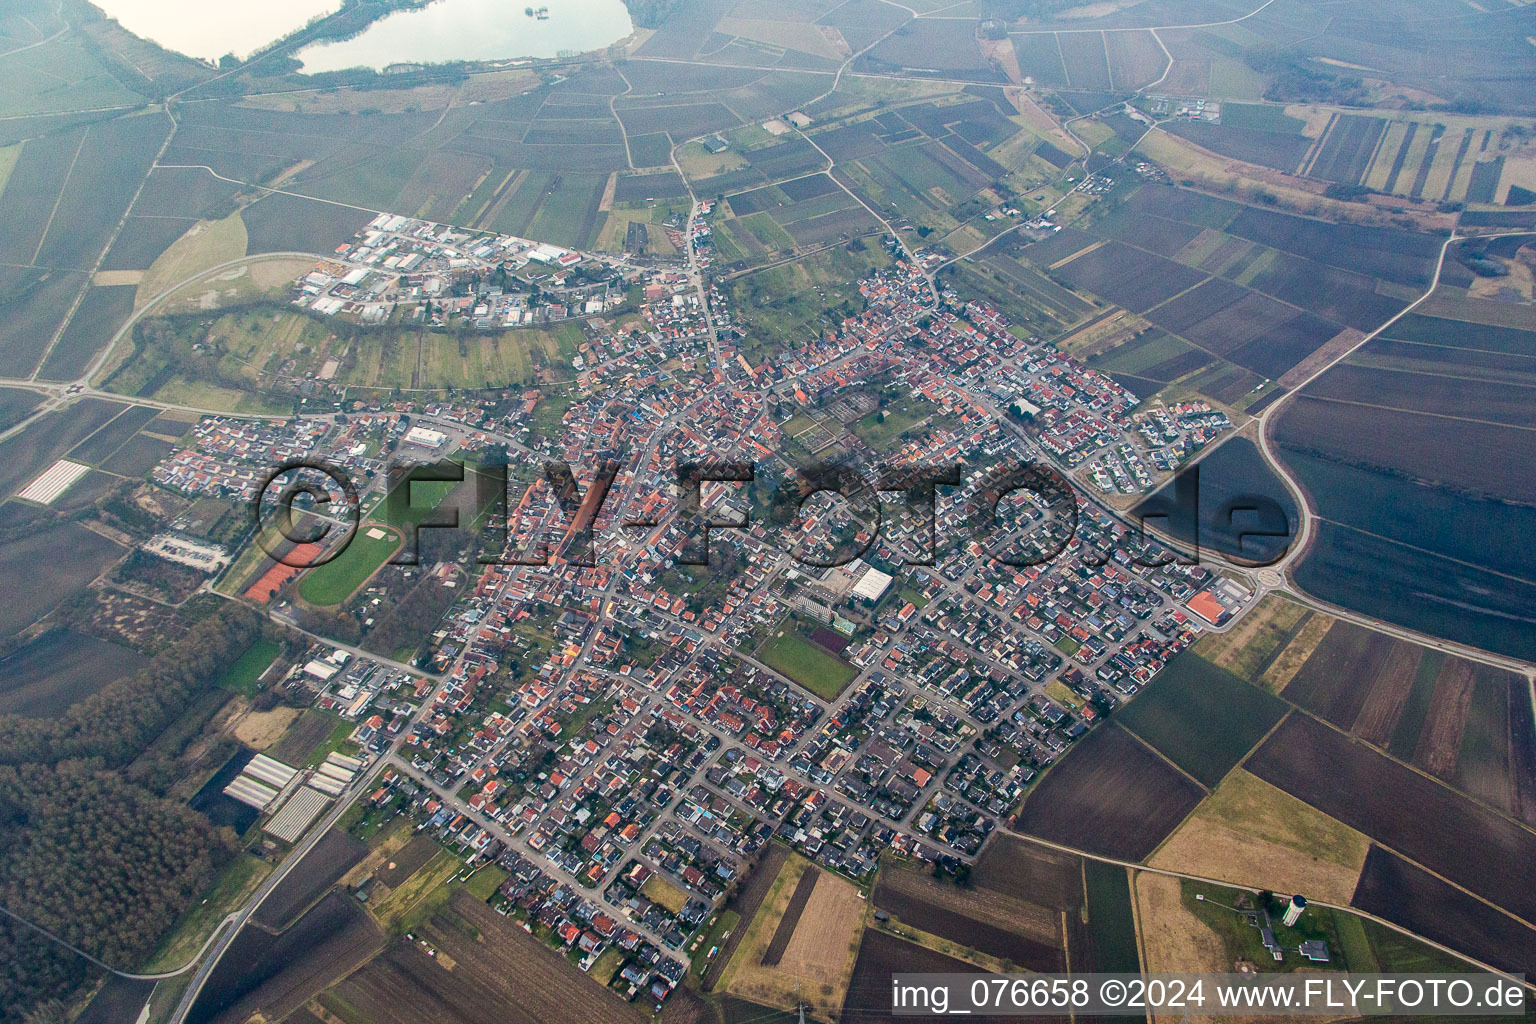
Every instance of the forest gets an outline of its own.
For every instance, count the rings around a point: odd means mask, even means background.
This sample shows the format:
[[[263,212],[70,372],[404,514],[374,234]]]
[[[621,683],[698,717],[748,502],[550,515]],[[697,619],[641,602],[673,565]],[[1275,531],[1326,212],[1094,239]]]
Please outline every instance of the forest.
[[[238,842],[232,834],[216,832],[203,817],[166,795],[178,776],[162,750],[146,759],[146,748],[169,733],[236,658],[262,634],[262,621],[252,610],[231,604],[197,625],[139,674],[111,684],[51,720],[0,716],[0,907],[51,931],[117,969],[133,970],[186,909],[205,892]],[[0,1024],[25,1021],[37,1009],[63,999],[97,974],[97,969],[8,916],[0,919]]]

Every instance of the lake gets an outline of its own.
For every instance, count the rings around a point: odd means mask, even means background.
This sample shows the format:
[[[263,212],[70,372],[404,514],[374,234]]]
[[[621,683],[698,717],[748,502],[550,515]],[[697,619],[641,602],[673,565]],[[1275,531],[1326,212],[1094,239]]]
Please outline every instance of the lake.
[[[548,9],[546,20],[525,14],[529,0],[437,0],[426,7],[389,14],[349,40],[314,44],[296,53],[304,72],[315,73],[365,67],[381,71],[392,64],[495,61],[519,58],[547,58],[601,49],[629,36],[634,29],[623,0],[531,0],[533,10]]]
[[[94,0],[97,7],[127,30],[167,49],[213,62],[230,53],[241,59],[318,18],[341,9],[342,0],[262,0],[258,3],[212,4],[204,0]]]

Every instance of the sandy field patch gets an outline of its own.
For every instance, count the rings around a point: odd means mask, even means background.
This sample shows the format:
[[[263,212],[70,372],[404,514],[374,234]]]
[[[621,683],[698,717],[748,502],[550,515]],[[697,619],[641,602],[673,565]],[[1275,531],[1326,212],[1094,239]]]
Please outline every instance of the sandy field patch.
[[[1336,620],[1331,616],[1319,612],[1314,614],[1275,659],[1259,679],[1260,684],[1274,693],[1282,692],[1315,650]]]
[[[1244,885],[1256,885],[1279,892],[1297,892],[1338,904],[1348,904],[1369,848],[1369,838],[1239,768],[1170,836],[1149,861],[1149,865]]]
[[[277,740],[300,713],[298,709],[281,707],[265,712],[250,712],[236,722],[232,731],[237,740],[259,751],[267,749]]]
[[[1182,884],[1178,878],[1142,872],[1133,875],[1132,884],[1142,944],[1143,968],[1148,973],[1219,973],[1232,971],[1234,965],[1227,959],[1224,943],[1212,929],[1184,908],[1181,902]],[[1157,1015],[1153,1019],[1224,1022],[1243,1020],[1239,1017],[1189,1016],[1183,1011]]]
[[[93,276],[92,283],[97,286],[109,287],[114,286],[136,286],[143,280],[144,271],[122,270],[114,271],[99,271]]]
[[[857,886],[829,872],[821,872],[777,966],[764,967],[762,962],[801,878],[811,866],[804,858],[793,854],[785,862],[721,978],[718,989],[762,1005],[788,1009],[795,1006],[797,991],[807,1005],[807,1015],[823,1021],[832,1021],[842,1005],[863,932],[868,902],[859,898]]]

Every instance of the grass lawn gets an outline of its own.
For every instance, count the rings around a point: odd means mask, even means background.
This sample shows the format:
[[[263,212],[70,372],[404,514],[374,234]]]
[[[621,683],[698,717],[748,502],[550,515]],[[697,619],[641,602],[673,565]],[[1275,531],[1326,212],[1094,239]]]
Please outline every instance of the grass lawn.
[[[1230,773],[1152,856],[1149,865],[1260,886],[1283,892],[1300,892],[1326,901],[1344,903],[1350,899],[1371,843],[1367,837],[1240,768]]]
[[[247,897],[271,871],[271,866],[257,857],[242,853],[229,865],[203,900],[185,913],[173,931],[163,939],[144,969],[150,973],[180,967],[197,951],[227,913]]]
[[[610,700],[592,701],[580,706],[570,720],[562,727],[561,738],[566,739],[577,734],[581,730],[594,718],[604,716],[611,711],[614,703]]]
[[[728,935],[734,931],[740,922],[740,914],[733,910],[726,910],[717,914],[705,932],[701,933],[699,940],[695,948],[690,971],[697,978],[701,978],[712,961],[709,957],[710,950],[722,945]]]
[[[307,603],[320,607],[329,607],[341,604],[364,584],[400,547],[401,537],[398,531],[364,522],[359,528],[344,551],[336,558],[308,572],[298,585],[298,594]],[[371,536],[372,531],[383,533],[379,538]]]
[[[271,665],[281,651],[280,645],[270,640],[257,640],[219,679],[219,685],[248,697],[255,695],[259,689],[258,683],[261,676]]]
[[[200,221],[156,259],[141,281],[136,296],[135,306],[143,306],[155,297],[198,273],[246,255],[248,242],[246,229],[240,214],[236,212],[219,221]]]
[[[1079,708],[1085,703],[1084,699],[1058,680],[1052,680],[1046,685],[1045,690],[1046,695],[1060,704],[1073,709]]]
[[[494,865],[488,864],[479,868],[465,883],[465,889],[469,894],[482,901],[487,901],[495,895],[501,885],[508,878],[508,872]]]
[[[1290,953],[1283,962],[1276,962],[1262,944],[1259,930],[1245,923],[1241,916],[1230,908],[1238,905],[1239,899],[1254,900],[1252,895],[1210,884],[1183,881],[1181,902],[1183,907],[1215,932],[1225,949],[1227,962],[1245,959],[1255,964],[1260,972],[1288,972],[1294,970],[1299,958]],[[1342,946],[1335,923],[1336,917],[1347,916],[1322,907],[1310,907],[1292,928],[1282,925],[1275,906],[1271,906],[1274,937],[1283,945],[1294,949],[1303,940],[1321,939],[1327,942],[1331,950],[1340,950]],[[1203,901],[1195,897],[1204,895]]]
[[[642,895],[675,914],[687,903],[689,895],[658,874],[648,879],[642,888]]]
[[[452,888],[451,882],[462,866],[462,862],[447,850],[440,850],[424,865],[407,878],[381,901],[369,908],[381,926],[399,933],[413,930],[413,926],[424,921],[451,896]]]
[[[607,986],[624,961],[624,951],[617,946],[609,946],[596,960],[589,972],[589,976],[599,984]]]
[[[394,486],[384,500],[374,507],[370,519],[397,528],[418,526],[446,500],[456,487],[469,480],[471,474],[466,470],[465,481],[444,481],[412,478],[408,476]],[[398,504],[398,508],[390,506],[392,501]]]
[[[340,719],[325,741],[316,747],[305,761],[305,766],[317,765],[326,759],[330,753],[338,751],[350,756],[356,752],[356,745],[347,739],[357,728],[355,723]]]
[[[884,454],[895,449],[902,434],[930,417],[936,410],[931,404],[923,400],[904,397],[859,419],[853,426],[854,431],[875,453]]]
[[[826,700],[832,700],[858,675],[855,668],[805,638],[782,632],[772,638],[759,649],[758,656],[767,665]]]

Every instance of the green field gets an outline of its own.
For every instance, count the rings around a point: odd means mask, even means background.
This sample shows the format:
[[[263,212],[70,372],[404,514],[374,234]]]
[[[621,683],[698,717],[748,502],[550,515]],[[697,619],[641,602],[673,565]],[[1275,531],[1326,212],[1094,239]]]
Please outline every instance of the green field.
[[[1096,971],[1139,973],[1141,968],[1128,871],[1120,866],[1085,859],[1084,866],[1089,929],[1096,954]]]
[[[1228,126],[1253,130],[1279,132],[1289,134],[1301,134],[1306,124],[1304,120],[1286,115],[1284,106],[1275,104],[1257,104],[1229,102],[1221,106],[1221,123]]]
[[[758,657],[767,665],[826,700],[833,700],[857,675],[856,669],[809,640],[789,633],[782,633],[772,638],[759,649]]]
[[[469,894],[482,901],[486,901],[492,898],[509,875],[507,871],[493,864],[487,864],[477,869],[465,883],[464,887]]]
[[[341,604],[369,579],[401,545],[400,533],[392,529],[363,524],[341,555],[321,566],[308,572],[298,585],[298,594],[305,602],[318,607],[329,607]],[[378,538],[368,536],[372,530],[382,530],[385,536]]]
[[[698,938],[689,972],[696,978],[701,978],[712,961],[707,959],[708,951],[721,945],[727,932],[733,932],[740,922],[740,914],[733,910],[722,910],[715,916],[706,929]]]
[[[853,426],[854,432],[879,456],[892,455],[900,443],[902,435],[935,414],[938,409],[922,398],[910,398],[904,395],[892,401],[883,401],[879,409],[859,419]]]
[[[143,100],[123,86],[90,52],[84,43],[74,37],[50,41],[31,49],[20,50],[0,64],[0,115],[9,117],[62,111],[142,104]],[[32,44],[39,40],[30,38],[25,43]],[[6,50],[18,49],[7,44]]]
[[[229,668],[219,680],[219,685],[248,697],[253,696],[259,691],[259,678],[271,665],[281,651],[280,645],[275,642],[263,639],[256,642],[238,659]]]
[[[1118,713],[1117,721],[1203,784],[1212,787],[1284,716],[1286,704],[1271,694],[1200,658],[1190,650],[1172,659],[1143,692]]]
[[[781,265],[757,271],[729,281],[727,290],[732,309],[736,311],[747,337],[742,343],[744,356],[754,365],[783,351],[794,349],[862,309],[865,302],[859,293],[857,281],[871,271],[889,264],[889,257],[879,244],[858,240]]]

